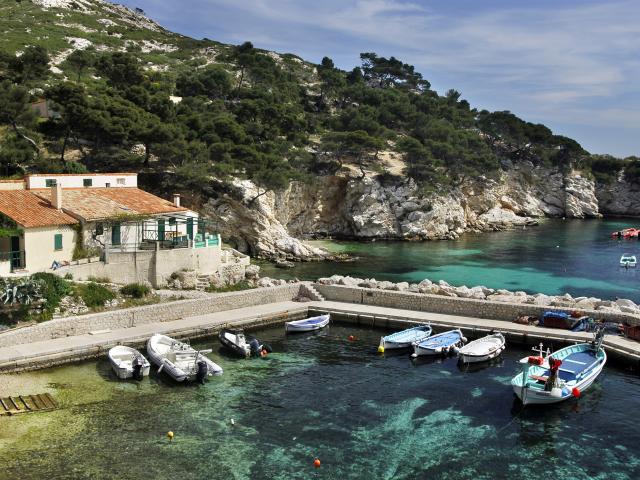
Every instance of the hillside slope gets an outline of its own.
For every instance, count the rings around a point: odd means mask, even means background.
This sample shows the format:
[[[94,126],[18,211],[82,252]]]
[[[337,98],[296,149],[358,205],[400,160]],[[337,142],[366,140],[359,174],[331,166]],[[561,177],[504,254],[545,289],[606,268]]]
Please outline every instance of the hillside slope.
[[[226,239],[246,251],[265,257],[322,258],[323,252],[306,246],[294,237],[335,236],[354,238],[451,239],[466,231],[487,231],[534,223],[534,218],[545,216],[594,217],[604,213],[640,215],[638,187],[640,160],[589,155],[575,140],[556,135],[543,125],[529,123],[508,112],[477,111],[455,89],[439,95],[413,66],[369,52],[361,54],[362,65],[348,72],[338,70],[326,56],[318,66],[291,55],[258,50],[248,42],[234,47],[206,39],[197,40],[168,31],[139,12],[101,0],[10,0],[0,3],[0,168],[6,177],[37,171],[138,170],[142,185],[164,196],[179,190],[190,204],[208,214]],[[29,102],[45,98],[56,113],[48,118],[34,119]]]

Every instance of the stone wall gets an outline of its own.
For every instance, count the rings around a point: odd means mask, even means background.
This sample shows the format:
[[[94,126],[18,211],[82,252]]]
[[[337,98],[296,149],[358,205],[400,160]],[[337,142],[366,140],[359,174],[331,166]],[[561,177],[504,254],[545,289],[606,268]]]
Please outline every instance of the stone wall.
[[[0,347],[5,347],[63,337],[84,334],[98,330],[127,328],[139,325],[177,320],[186,317],[252,306],[294,300],[299,294],[300,284],[287,284],[281,286],[221,294],[213,294],[203,298],[183,300],[159,304],[58,319],[45,322],[32,326],[0,332]]]
[[[519,315],[539,316],[549,310],[569,312],[573,309],[567,309],[562,307],[500,302],[441,296],[437,295],[413,293],[330,285],[314,284],[315,289],[327,300],[332,301],[351,303],[455,315],[498,320],[512,321]],[[615,322],[624,322],[634,325],[640,325],[640,318],[629,314],[610,312],[586,310],[580,309],[583,313],[597,319]]]

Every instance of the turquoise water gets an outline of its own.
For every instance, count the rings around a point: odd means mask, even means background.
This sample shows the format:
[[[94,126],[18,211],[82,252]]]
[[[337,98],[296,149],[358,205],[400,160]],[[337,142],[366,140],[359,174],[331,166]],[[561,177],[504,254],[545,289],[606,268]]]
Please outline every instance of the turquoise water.
[[[412,362],[407,354],[379,356],[375,352],[381,332],[334,324],[320,333],[285,336],[282,327],[255,332],[276,351],[265,359],[237,360],[223,356],[216,348],[211,356],[225,368],[225,373],[202,386],[172,384],[163,374],[135,383],[115,381],[106,359],[22,375],[20,379],[32,388],[48,388],[64,407],[60,411],[0,419],[0,478],[25,479],[123,479],[127,478],[182,479],[480,479],[638,479],[640,474],[640,435],[633,412],[640,411],[640,378],[608,365],[592,388],[579,399],[550,407],[521,409],[508,383],[518,369],[516,361],[528,352],[510,346],[501,360],[487,366],[461,370],[454,359]],[[176,435],[171,444],[164,435],[171,429]],[[319,469],[312,467],[316,456],[322,463]],[[348,335],[356,335],[357,341],[347,341]],[[212,340],[197,346],[211,346]]]
[[[418,282],[425,278],[436,280],[443,279],[454,285],[483,285],[493,288],[505,288],[513,291],[522,290],[532,293],[560,294],[569,293],[575,296],[594,296],[602,298],[626,297],[640,302],[640,273],[635,269],[626,270],[618,266],[622,253],[632,253],[640,256],[640,242],[636,240],[611,240],[610,232],[638,223],[626,220],[548,220],[539,226],[503,232],[464,235],[459,240],[427,242],[376,242],[366,243],[348,242],[322,243],[331,248],[357,256],[358,261],[347,263],[301,263],[288,270],[277,269],[269,265],[263,265],[262,276],[309,279],[336,274],[393,281]]]

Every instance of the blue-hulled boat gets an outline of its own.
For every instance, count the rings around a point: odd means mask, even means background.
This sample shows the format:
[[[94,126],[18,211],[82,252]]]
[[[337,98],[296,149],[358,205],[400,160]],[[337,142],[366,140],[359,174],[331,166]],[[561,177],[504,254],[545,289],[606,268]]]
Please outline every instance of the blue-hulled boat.
[[[524,405],[557,403],[572,397],[579,397],[596,379],[601,372],[607,360],[607,356],[602,344],[604,337],[604,329],[600,328],[596,332],[593,342],[573,345],[562,349],[549,355],[545,359],[541,356],[534,356],[526,357],[520,360],[523,370],[512,379],[511,383],[515,393]]]
[[[431,336],[425,340],[414,344],[414,352],[411,357],[426,356],[445,355],[457,353],[458,349],[468,341],[463,335],[460,329],[455,329]]]
[[[309,318],[301,320],[285,322],[285,332],[305,332],[317,330],[322,328],[328,325],[330,321],[330,315],[328,314],[318,316]]]
[[[432,331],[432,327],[428,324],[426,325],[422,325],[411,328],[385,336],[381,337],[380,345],[377,350],[381,353],[388,349],[399,349],[411,347],[414,343],[423,341],[431,335]]]

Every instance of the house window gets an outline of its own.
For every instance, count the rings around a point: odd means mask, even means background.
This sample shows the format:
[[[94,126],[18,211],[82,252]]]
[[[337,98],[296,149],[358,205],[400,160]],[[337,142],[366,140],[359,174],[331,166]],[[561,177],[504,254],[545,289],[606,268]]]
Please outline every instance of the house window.
[[[55,234],[54,237],[54,249],[55,251],[59,251],[62,250],[63,246],[63,238],[62,234]]]
[[[169,225],[175,225],[176,223],[176,218],[174,217],[170,217],[169,220]]]
[[[112,185],[110,183],[106,183],[105,186],[107,188],[108,188]]]
[[[88,178],[87,179],[83,179],[83,187],[91,187],[92,185],[92,179]]]
[[[117,178],[117,185],[125,185],[125,178]]]
[[[101,223],[97,223],[96,226],[95,230],[95,234],[96,236],[103,235],[104,233],[104,225]]]
[[[117,246],[121,245],[121,228],[120,224],[115,223],[112,227],[111,232],[111,244],[115,246]]]
[[[57,180],[55,179],[46,179],[45,182],[45,186],[48,187],[53,187],[57,185]]]

